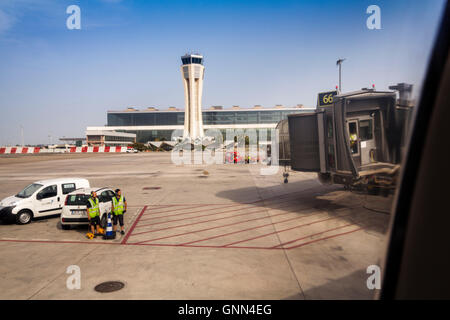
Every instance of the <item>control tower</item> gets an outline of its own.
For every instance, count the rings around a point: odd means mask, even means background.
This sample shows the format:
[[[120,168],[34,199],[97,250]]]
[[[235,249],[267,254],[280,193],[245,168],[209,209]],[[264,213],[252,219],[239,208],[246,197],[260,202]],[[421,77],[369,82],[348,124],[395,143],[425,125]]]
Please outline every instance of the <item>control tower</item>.
[[[185,97],[185,110],[184,137],[190,137],[192,141],[203,136],[202,105],[202,96],[204,73],[203,56],[196,54],[187,54],[181,57],[182,62],[181,71],[183,81]]]

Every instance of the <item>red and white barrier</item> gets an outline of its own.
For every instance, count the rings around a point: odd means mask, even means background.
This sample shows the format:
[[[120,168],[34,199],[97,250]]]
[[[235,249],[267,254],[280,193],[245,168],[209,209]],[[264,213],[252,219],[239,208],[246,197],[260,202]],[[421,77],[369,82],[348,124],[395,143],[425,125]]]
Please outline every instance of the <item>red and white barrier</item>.
[[[0,154],[27,154],[38,153],[40,152],[40,148],[38,147],[0,147]]]
[[[127,147],[123,147],[117,146],[119,147],[99,146],[95,146],[93,147],[72,147],[68,149],[68,152],[73,153],[116,153],[125,152],[127,151]]]
[[[47,153],[122,153],[127,151],[127,147],[112,147],[104,146],[98,147],[72,147],[65,149],[45,149],[37,147],[0,147],[0,154],[26,154]]]

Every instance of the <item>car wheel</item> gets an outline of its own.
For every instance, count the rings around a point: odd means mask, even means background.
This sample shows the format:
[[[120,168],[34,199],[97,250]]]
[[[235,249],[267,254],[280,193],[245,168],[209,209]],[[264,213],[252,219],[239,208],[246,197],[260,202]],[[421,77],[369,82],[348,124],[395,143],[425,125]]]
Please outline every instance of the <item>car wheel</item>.
[[[21,210],[17,215],[16,220],[18,224],[27,224],[31,222],[32,217],[32,213],[28,210]]]
[[[63,224],[61,224],[62,229],[65,230],[70,230],[71,229],[71,225]]]

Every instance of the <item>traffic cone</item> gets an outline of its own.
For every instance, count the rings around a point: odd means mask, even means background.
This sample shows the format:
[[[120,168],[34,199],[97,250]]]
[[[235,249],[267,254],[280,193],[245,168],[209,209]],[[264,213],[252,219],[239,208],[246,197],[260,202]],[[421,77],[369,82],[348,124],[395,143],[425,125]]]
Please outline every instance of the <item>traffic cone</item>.
[[[114,231],[113,231],[111,219],[111,213],[108,213],[108,217],[107,224],[106,232],[102,238],[106,240],[115,239],[116,235]]]

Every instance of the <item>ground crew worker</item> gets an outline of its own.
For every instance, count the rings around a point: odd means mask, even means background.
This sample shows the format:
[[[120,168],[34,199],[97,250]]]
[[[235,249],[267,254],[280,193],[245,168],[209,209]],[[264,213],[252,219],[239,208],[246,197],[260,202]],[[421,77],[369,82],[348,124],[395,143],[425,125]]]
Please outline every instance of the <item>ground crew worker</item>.
[[[127,208],[127,203],[125,197],[121,194],[121,190],[116,188],[115,193],[116,193],[115,198],[114,196],[112,200],[113,221],[113,231],[116,232],[117,228],[117,224],[118,220],[121,228],[121,234],[124,235],[124,221],[123,216],[125,212],[126,214]]]
[[[94,225],[96,228],[97,234],[101,233],[100,232],[99,227],[100,229],[100,215],[99,200],[95,191],[91,191],[91,196],[88,200],[87,206],[89,223],[91,230],[94,235],[95,238],[96,236]]]
[[[355,133],[351,133],[350,136],[350,146],[352,153],[357,153],[358,149],[357,144],[357,134]]]

